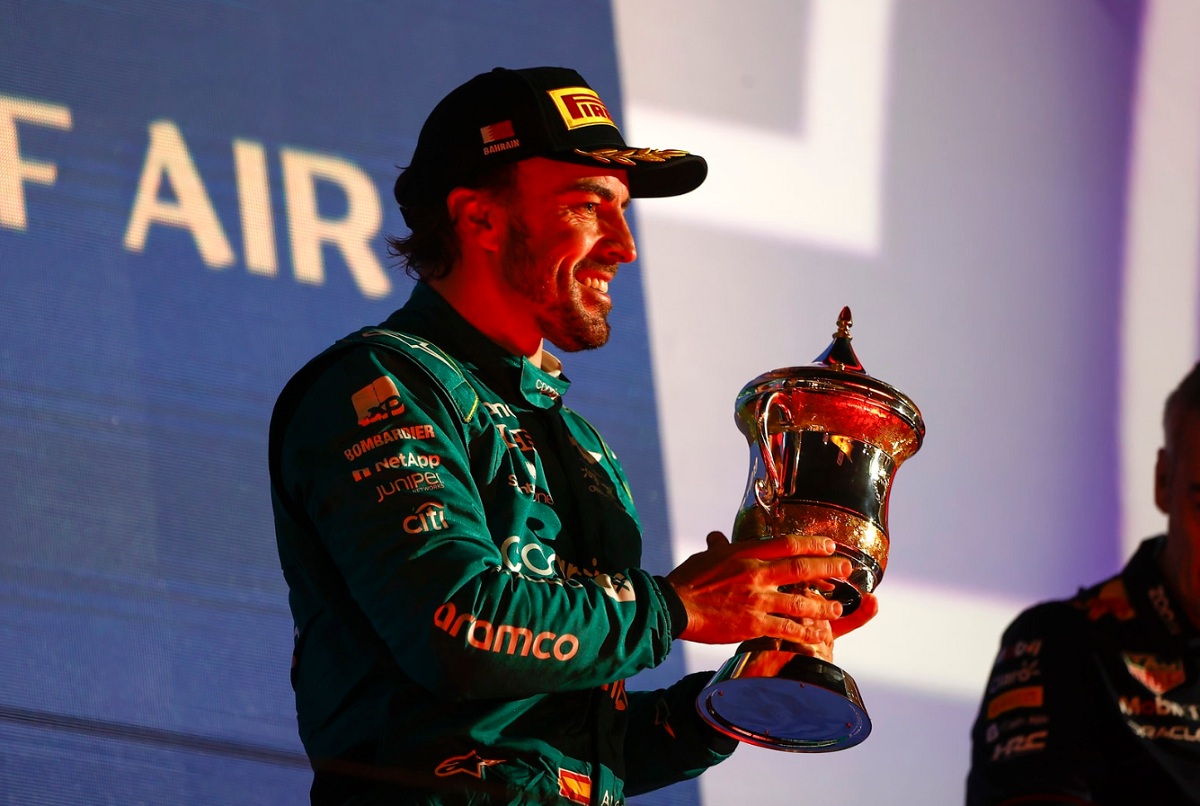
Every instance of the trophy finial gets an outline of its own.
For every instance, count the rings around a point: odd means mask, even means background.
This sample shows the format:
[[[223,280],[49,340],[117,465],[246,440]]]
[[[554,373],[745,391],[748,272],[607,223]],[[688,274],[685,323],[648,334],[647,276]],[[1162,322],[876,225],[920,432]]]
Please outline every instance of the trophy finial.
[[[851,310],[848,306],[844,306],[838,317],[837,323],[837,330],[833,335],[834,338],[852,338],[848,332],[853,323]]]
[[[813,363],[828,366],[839,371],[847,371],[865,374],[865,370],[857,357],[851,343],[850,328],[853,323],[851,310],[848,306],[844,306],[839,315],[836,323],[837,329],[833,336],[833,341],[825,351]]]

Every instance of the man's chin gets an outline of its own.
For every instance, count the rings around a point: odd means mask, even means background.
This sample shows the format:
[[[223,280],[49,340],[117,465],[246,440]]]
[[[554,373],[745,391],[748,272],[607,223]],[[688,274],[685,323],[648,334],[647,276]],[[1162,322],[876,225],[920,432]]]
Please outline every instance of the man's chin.
[[[571,353],[597,349],[605,345],[610,335],[606,332],[601,336],[593,338],[579,338],[561,339],[549,338],[548,340],[557,348],[562,352]]]
[[[609,340],[611,333],[611,326],[607,320],[607,312],[602,316],[587,318],[574,316],[561,323],[566,326],[545,329],[545,339],[553,344],[561,351],[570,353],[596,349],[605,345]]]

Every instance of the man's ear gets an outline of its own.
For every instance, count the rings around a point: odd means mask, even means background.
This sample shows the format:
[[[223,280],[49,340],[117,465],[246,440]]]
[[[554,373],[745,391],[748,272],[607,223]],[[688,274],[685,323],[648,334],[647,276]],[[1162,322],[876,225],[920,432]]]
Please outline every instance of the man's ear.
[[[452,190],[447,197],[447,207],[449,215],[461,240],[464,244],[471,244],[486,251],[499,251],[504,210],[487,192],[475,189],[459,187]]]
[[[1155,471],[1155,502],[1157,506],[1163,513],[1168,514],[1169,498],[1169,489],[1171,481],[1171,470],[1169,458],[1165,448],[1160,448],[1157,455]]]

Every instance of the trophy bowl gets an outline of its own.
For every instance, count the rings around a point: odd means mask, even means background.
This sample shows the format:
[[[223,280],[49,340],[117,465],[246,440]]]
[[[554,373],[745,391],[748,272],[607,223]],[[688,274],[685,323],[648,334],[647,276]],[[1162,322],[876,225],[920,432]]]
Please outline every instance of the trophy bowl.
[[[837,542],[836,554],[849,559],[853,570],[845,579],[829,579],[810,590],[842,603],[844,616],[859,607],[864,593],[873,593],[886,570],[889,550],[887,512],[892,480],[899,465],[919,450],[926,430],[919,409],[905,394],[866,373],[850,345],[851,311],[842,309],[831,345],[811,365],[773,370],[754,379],[741,390],[736,400],[736,423],[750,445],[750,473],[745,495],[733,526],[733,543],[792,534],[823,535]],[[738,740],[766,748],[796,752],[825,752],[853,747],[869,736],[871,724],[854,679],[841,668],[779,639],[763,638],[743,643],[733,657],[722,665],[696,701],[701,716],[718,730]]]

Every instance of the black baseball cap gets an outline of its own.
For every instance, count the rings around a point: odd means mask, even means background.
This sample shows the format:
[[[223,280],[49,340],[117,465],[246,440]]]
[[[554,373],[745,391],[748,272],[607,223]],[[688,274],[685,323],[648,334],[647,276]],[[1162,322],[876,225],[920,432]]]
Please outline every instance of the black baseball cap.
[[[402,211],[442,202],[453,187],[468,185],[486,169],[536,156],[585,165],[620,168],[627,171],[631,197],[664,197],[684,194],[698,187],[708,174],[704,158],[681,150],[627,147],[605,104],[576,71],[559,67],[535,67],[522,69],[497,68],[477,76],[450,92],[432,111],[421,130],[410,165],[396,181],[394,192]]]

